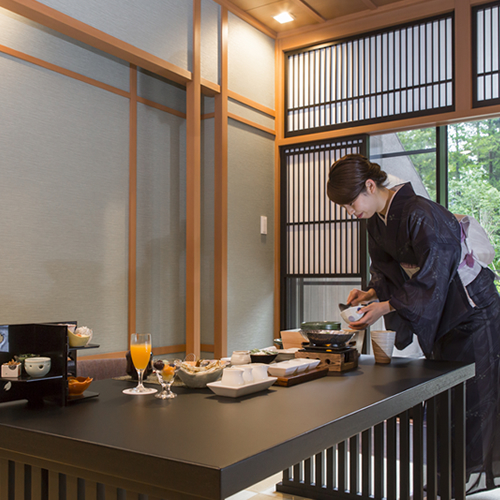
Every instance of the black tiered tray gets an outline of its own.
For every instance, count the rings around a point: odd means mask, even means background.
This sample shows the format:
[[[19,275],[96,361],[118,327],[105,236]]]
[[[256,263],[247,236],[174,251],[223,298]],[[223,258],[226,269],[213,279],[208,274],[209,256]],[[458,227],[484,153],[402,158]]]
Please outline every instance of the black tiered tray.
[[[77,350],[100,347],[96,344],[75,348],[69,347],[67,332],[67,324],[77,325],[75,321],[57,323],[5,325],[0,325],[0,364],[6,363],[11,360],[17,355],[32,353],[51,358],[51,369],[45,377],[33,378],[24,373],[18,378],[0,378],[0,403],[22,399],[26,399],[30,405],[41,405],[45,399],[49,399],[64,407],[75,398],[69,398],[67,377],[76,371]],[[99,394],[86,391],[83,398],[78,398],[78,400],[94,397]]]

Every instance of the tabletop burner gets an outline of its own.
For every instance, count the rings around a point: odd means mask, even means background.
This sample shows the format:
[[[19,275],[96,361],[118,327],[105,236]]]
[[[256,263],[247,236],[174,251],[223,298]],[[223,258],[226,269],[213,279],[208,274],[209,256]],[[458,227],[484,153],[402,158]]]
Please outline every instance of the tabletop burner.
[[[334,352],[339,353],[348,351],[353,348],[351,345],[345,343],[341,344],[337,344],[317,345],[311,343],[304,342],[302,345],[302,350],[300,351],[307,352],[318,352],[323,353]]]

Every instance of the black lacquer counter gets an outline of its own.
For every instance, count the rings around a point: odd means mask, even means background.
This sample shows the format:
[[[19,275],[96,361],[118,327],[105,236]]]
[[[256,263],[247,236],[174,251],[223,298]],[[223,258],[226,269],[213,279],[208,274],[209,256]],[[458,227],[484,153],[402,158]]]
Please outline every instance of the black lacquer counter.
[[[170,401],[162,401],[150,396],[127,396],[121,391],[131,384],[112,380],[93,382],[91,389],[100,393],[99,397],[64,407],[47,404],[41,409],[31,409],[22,401],[0,404],[0,498],[7,498],[7,489],[29,487],[35,494],[48,489],[52,492],[64,487],[67,499],[77,498],[79,491],[106,491],[106,498],[120,498],[120,489],[150,495],[150,499],[200,497],[215,499],[225,498],[263,479],[431,398],[474,376],[474,365],[394,358],[391,365],[375,365],[372,356],[361,356],[359,369],[287,388],[273,386],[267,391],[236,399],[219,397],[207,390],[192,390],[174,387],[179,397]]]

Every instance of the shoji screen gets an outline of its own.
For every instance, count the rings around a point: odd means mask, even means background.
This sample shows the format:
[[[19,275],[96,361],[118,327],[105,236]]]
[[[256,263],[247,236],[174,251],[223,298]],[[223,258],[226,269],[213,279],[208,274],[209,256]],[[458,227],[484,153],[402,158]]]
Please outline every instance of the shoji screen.
[[[366,273],[366,234],[363,222],[348,215],[345,209],[330,202],[326,194],[326,185],[331,164],[346,154],[366,152],[366,136],[334,140],[290,146],[282,149],[282,225],[281,229],[282,267],[282,321],[282,328],[297,328],[303,320],[336,319],[331,315],[338,312],[332,309],[354,285],[359,287]]]
[[[287,53],[286,113],[287,135],[291,136],[338,128],[355,124],[385,121],[454,110],[453,13],[442,16],[363,35],[353,38]]]
[[[473,83],[474,87],[473,94],[473,103],[474,107],[487,106],[500,103],[500,83],[499,79],[500,67],[500,57],[499,50],[500,38],[499,34],[500,14],[500,1],[491,3],[474,8],[472,12],[473,42]]]

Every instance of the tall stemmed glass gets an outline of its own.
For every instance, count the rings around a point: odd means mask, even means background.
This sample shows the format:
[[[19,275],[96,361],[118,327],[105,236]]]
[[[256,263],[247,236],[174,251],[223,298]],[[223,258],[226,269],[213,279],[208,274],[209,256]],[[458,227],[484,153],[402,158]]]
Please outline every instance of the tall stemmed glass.
[[[138,374],[138,384],[135,388],[123,390],[124,393],[134,395],[142,395],[151,394],[157,392],[157,389],[143,387],[143,379],[144,371],[147,367],[151,356],[151,334],[131,334],[130,351],[132,360]]]

